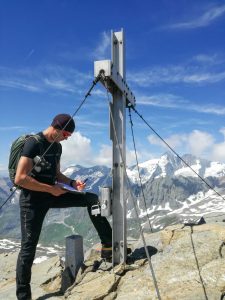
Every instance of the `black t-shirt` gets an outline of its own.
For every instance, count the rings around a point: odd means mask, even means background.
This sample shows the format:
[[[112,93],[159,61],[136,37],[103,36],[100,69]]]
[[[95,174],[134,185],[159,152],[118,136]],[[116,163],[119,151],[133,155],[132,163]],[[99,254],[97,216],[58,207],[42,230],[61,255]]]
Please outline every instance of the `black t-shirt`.
[[[57,179],[56,176],[57,164],[59,163],[62,151],[62,147],[60,143],[51,143],[47,141],[42,132],[38,133],[38,135],[42,138],[38,140],[34,137],[30,137],[26,142],[23,149],[21,156],[24,156],[33,159],[37,156],[42,156],[48,148],[48,152],[44,155],[44,159],[48,162],[49,162],[51,167],[48,169],[41,170],[40,172],[35,172],[37,171],[33,170],[31,176],[35,178],[37,180],[41,182],[50,184],[54,184]]]

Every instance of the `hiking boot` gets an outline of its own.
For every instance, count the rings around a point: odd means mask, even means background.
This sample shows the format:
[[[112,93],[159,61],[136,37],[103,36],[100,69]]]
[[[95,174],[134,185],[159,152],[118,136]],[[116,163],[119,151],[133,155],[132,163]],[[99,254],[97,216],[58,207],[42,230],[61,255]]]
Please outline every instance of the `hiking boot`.
[[[129,247],[127,247],[127,255],[131,254],[132,253],[132,249]]]
[[[111,259],[112,257],[112,246],[110,245],[106,246],[108,245],[102,244],[101,253],[101,258],[106,259]]]
[[[110,245],[102,244],[101,254],[101,258],[106,259],[111,259],[112,257],[112,246]],[[131,254],[132,251],[131,248],[128,247],[127,250],[127,255]]]

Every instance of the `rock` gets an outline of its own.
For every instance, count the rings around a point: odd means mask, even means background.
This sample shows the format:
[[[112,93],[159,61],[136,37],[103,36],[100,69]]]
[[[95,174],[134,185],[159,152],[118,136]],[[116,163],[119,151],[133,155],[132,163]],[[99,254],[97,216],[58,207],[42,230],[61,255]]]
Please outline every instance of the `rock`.
[[[188,227],[172,226],[161,232],[162,241],[164,246],[163,252],[158,256],[153,257],[153,262],[156,272],[156,277],[160,279],[160,285],[159,286],[162,293],[162,298],[171,299],[176,296],[177,299],[206,299],[206,294],[208,299],[220,299],[221,293],[225,285],[224,270],[224,259],[220,257],[219,250],[222,242],[221,238],[225,232],[225,228],[224,224],[205,224],[200,226]]]
[[[47,294],[52,294],[52,296],[60,294],[61,282],[61,274],[63,269],[60,258],[56,256],[42,262],[38,264],[34,264],[32,268],[32,277],[31,284],[33,299],[41,299],[41,297]],[[15,253],[0,254],[0,271],[1,269],[0,278],[0,299],[15,300],[16,296],[16,283],[15,279],[16,275],[16,263],[18,255],[18,252],[13,252]],[[60,296],[56,299],[62,299]]]
[[[5,253],[0,254],[0,299],[15,300],[15,276],[16,264],[18,253],[14,252],[15,253],[11,253],[3,254]]]
[[[62,278],[61,276],[63,268],[61,262],[60,258],[57,256],[55,256],[39,264],[33,265],[32,272],[31,286],[32,290],[32,295],[35,296],[35,299],[38,299],[47,294],[58,295],[60,294],[61,284]]]
[[[140,300],[152,300],[157,299],[157,288],[161,299],[166,300],[180,299],[185,300],[219,300],[225,292],[225,224],[220,222],[215,224],[208,224],[185,226],[181,224],[168,227],[160,232],[149,234],[145,233],[145,239],[151,260],[149,264],[141,239],[132,245],[133,252],[130,256],[127,264],[122,264],[114,267],[100,259],[99,252],[91,249],[78,273],[76,280],[66,292],[64,296],[60,295],[61,280],[63,268],[59,257],[55,257],[33,266],[32,284],[33,298],[37,300],[49,299],[54,300],[64,299],[73,300]],[[0,254],[0,299],[15,300],[15,267],[18,253]]]
[[[141,267],[140,269],[132,271],[133,272],[127,272],[121,279],[118,286],[117,291],[117,298],[115,299],[122,300],[128,300],[126,299],[133,300],[151,300],[156,299],[155,294],[154,288],[152,284],[152,280],[150,274],[143,273],[143,269]]]
[[[71,290],[71,295],[67,298],[70,300],[91,300],[89,299],[97,300],[104,299],[104,297],[108,296],[110,293],[115,291],[120,279],[120,277],[119,276],[114,274],[114,273],[103,272],[99,273],[100,272],[95,272],[93,273],[88,273],[84,278],[81,283],[80,283]]]

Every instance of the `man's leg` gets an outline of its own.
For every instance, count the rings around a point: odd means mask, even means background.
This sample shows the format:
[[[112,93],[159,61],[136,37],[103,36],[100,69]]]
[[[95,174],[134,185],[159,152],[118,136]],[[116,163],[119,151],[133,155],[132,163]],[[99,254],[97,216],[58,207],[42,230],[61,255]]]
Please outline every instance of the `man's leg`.
[[[91,206],[98,203],[98,196],[94,194],[88,193],[87,194],[87,202],[90,203],[87,207],[89,215],[90,218],[100,238],[102,244],[112,245],[112,230],[110,225],[106,217],[102,217],[100,214],[95,216],[91,214]]]
[[[91,220],[98,234],[102,244],[104,244],[111,245],[112,241],[112,230],[108,220],[100,215],[95,216],[91,215],[91,209],[92,205],[98,204],[98,197],[96,194],[87,192],[85,193],[75,194],[71,193],[67,193],[59,197],[54,197],[53,205],[52,203],[51,207],[57,208],[76,207],[87,207],[88,212]]]
[[[20,208],[21,222],[21,249],[17,259],[16,278],[17,289],[16,291],[17,299],[22,300],[31,300],[31,290],[30,286],[31,274],[31,270],[33,262],[35,256],[36,248],[41,230],[42,225],[43,221],[48,209],[44,207],[24,207],[22,203]]]

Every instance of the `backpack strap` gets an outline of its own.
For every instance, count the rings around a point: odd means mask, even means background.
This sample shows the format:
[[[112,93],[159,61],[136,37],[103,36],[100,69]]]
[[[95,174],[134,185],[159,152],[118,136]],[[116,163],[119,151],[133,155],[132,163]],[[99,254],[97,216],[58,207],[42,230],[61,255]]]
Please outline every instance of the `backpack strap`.
[[[42,156],[44,153],[45,152],[43,144],[43,138],[38,134],[34,134],[36,135],[31,135],[27,138],[31,137],[29,138],[33,138],[39,143],[40,149],[40,155]]]

